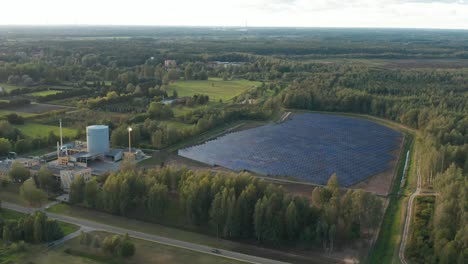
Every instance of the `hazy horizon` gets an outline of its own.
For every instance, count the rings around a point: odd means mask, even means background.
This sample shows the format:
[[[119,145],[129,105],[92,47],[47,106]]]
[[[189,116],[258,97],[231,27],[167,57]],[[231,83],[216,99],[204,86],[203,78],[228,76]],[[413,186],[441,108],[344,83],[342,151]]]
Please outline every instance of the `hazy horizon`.
[[[468,0],[347,0],[334,0],[330,1],[322,0],[250,0],[227,1],[201,0],[196,2],[179,0],[163,1],[135,0],[131,2],[119,0],[113,1],[106,0],[100,1],[85,0],[77,2],[66,2],[55,0],[32,1],[28,0],[18,0],[18,1],[2,3],[2,8],[11,12],[4,12],[0,18],[0,25],[5,26],[145,26],[208,27],[246,27],[325,28],[341,28],[448,29],[468,29]]]

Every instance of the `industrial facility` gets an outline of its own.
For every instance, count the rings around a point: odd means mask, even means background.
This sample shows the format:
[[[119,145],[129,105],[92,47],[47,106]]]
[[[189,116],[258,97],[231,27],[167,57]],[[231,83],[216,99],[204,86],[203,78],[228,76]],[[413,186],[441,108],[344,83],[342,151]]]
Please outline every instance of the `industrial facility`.
[[[124,149],[110,148],[109,133],[109,127],[105,125],[94,125],[86,127],[87,135],[87,142],[83,142],[77,141],[72,144],[68,144],[58,147],[57,155],[59,164],[64,165],[92,166],[92,163],[97,162],[117,162],[122,160],[126,156],[133,154],[133,155],[141,153],[141,151],[135,150],[125,152]]]
[[[91,179],[92,175],[98,176],[109,171],[115,171],[119,169],[119,161],[124,159],[135,160],[141,159],[145,156],[142,151],[131,147],[129,142],[129,148],[125,149],[110,148],[109,126],[103,125],[91,125],[86,128],[87,136],[87,142],[77,141],[70,143],[63,144],[62,135],[62,123],[60,119],[60,142],[57,142],[57,149],[56,153],[48,153],[41,158],[27,159],[22,158],[17,160],[30,170],[33,175],[43,166],[46,165],[60,183],[63,190],[68,193],[71,184],[76,177],[82,177],[87,181]],[[0,175],[7,175],[13,161],[10,160],[0,163]],[[129,133],[131,132],[131,128],[129,128]]]

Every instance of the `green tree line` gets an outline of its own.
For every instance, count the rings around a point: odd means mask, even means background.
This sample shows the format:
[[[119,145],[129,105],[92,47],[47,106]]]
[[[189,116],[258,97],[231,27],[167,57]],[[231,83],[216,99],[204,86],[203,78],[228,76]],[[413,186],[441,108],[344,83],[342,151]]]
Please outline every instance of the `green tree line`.
[[[383,206],[381,199],[374,195],[360,190],[349,190],[345,192],[339,189],[336,175],[332,176],[327,186],[315,188],[310,197],[297,196],[288,194],[279,186],[265,182],[247,174],[213,175],[207,171],[197,172],[184,169],[174,169],[169,167],[155,170],[139,171],[128,169],[109,175],[100,189],[97,180],[86,182],[79,177],[72,183],[70,191],[70,202],[76,204],[124,216],[129,216],[144,212],[146,218],[156,220],[168,217],[167,213],[176,211],[190,224],[200,228],[209,228],[212,234],[220,237],[232,239],[249,239],[271,244],[287,241],[291,243],[321,246],[331,251],[335,244],[341,245],[360,237],[368,237],[378,225]]]

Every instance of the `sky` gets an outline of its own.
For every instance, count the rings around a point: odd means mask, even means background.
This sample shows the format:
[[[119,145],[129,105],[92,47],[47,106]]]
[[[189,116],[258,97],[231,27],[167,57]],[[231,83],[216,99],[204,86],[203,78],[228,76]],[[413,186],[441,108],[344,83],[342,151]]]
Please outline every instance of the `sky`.
[[[425,28],[468,29],[468,0],[163,0],[9,0],[0,0],[0,6],[2,10],[0,17],[0,25],[144,25],[197,26],[230,26],[289,27],[360,27]]]

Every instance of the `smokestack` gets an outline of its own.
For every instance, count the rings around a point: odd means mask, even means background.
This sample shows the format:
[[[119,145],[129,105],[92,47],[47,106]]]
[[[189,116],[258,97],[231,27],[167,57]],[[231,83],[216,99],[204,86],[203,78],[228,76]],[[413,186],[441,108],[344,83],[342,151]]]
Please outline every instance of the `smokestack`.
[[[62,121],[63,120],[59,119],[60,129],[60,148],[64,147],[63,146],[63,140],[62,125]]]

